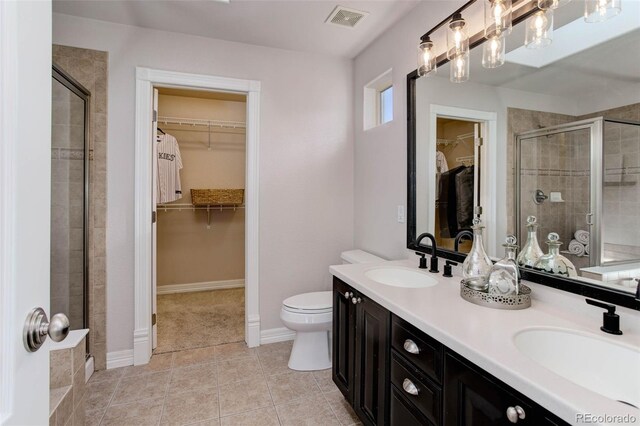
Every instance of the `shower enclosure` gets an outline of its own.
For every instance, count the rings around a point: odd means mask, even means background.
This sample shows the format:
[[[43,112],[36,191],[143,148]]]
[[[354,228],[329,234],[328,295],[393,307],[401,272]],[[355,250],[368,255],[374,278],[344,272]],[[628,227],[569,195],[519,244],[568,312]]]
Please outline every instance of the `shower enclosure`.
[[[68,316],[71,330],[88,328],[88,250],[89,236],[88,232],[89,192],[89,117],[90,92],[81,85],[60,68],[54,65],[52,72],[52,127],[51,156],[51,286],[50,290],[51,312],[62,312]]]
[[[640,261],[640,228],[637,223],[637,213],[640,206],[640,123],[599,117],[526,132],[516,136],[515,188],[517,235],[520,242],[526,234],[526,217],[532,215],[538,217],[540,246],[546,251],[545,242],[548,232],[557,232],[563,242],[561,249],[577,268],[608,265]],[[571,254],[568,245],[579,230],[590,232],[582,247]]]

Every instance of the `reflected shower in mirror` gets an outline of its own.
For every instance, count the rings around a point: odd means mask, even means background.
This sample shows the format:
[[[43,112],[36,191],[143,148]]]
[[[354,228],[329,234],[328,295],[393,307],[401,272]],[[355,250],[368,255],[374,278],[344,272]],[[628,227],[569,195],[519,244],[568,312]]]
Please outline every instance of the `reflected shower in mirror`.
[[[457,216],[468,196],[451,199],[451,192],[442,191],[456,187],[446,180],[438,162],[444,155],[449,171],[457,165],[454,160],[473,155],[473,217],[480,216],[486,226],[484,239],[488,254],[495,260],[503,254],[500,244],[508,234],[516,234],[520,248],[524,247],[530,234],[527,219],[535,216],[536,237],[542,254],[549,255],[552,247],[575,268],[575,273],[547,271],[556,275],[627,294],[635,293],[640,270],[640,81],[640,2],[625,2],[621,14],[604,23],[585,23],[582,2],[571,2],[554,12],[555,35],[551,45],[540,49],[528,49],[523,45],[526,25],[514,25],[512,34],[507,38],[505,62],[499,69],[482,68],[482,46],[475,47],[469,54],[470,80],[464,84],[449,82],[449,63],[439,64],[437,72],[418,79],[416,73],[409,75],[410,100],[409,153],[409,200],[408,247],[415,233],[430,232],[437,235],[439,247],[455,251],[455,233],[468,228]],[[472,150],[461,155],[454,151],[465,146],[456,136],[472,131],[445,131],[466,122],[477,125],[476,142],[468,144]],[[532,260],[523,270],[543,269]],[[470,244],[466,242],[457,250],[466,253]]]

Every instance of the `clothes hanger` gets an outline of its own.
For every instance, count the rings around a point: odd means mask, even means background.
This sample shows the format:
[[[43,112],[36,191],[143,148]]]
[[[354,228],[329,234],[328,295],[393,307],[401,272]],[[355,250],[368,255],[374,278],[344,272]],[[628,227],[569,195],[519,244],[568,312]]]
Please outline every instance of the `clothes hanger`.
[[[162,129],[158,127],[157,130],[164,135],[166,134]]]

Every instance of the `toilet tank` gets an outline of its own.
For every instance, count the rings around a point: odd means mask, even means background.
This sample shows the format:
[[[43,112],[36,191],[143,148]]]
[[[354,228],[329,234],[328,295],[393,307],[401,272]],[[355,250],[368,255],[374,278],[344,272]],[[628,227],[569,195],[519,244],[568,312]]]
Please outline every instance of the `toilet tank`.
[[[351,250],[342,252],[341,254],[342,264],[348,264],[369,263],[382,262],[386,260],[365,251],[357,249],[358,250]]]

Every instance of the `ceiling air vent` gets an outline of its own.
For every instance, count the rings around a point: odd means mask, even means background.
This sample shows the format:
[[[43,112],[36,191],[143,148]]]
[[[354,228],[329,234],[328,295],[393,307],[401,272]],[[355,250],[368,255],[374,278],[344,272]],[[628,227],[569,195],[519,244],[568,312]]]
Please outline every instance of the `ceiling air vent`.
[[[352,28],[365,17],[369,14],[365,12],[340,6],[336,6],[334,10],[330,14],[325,22],[328,23],[344,27]]]

